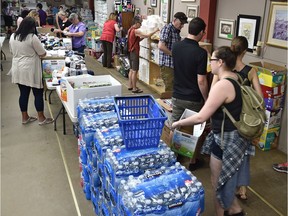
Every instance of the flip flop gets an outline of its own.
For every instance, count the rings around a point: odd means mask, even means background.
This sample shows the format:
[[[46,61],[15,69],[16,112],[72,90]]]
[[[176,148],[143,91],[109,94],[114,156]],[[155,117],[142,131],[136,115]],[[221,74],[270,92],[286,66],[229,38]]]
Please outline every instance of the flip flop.
[[[30,116],[27,120],[22,122],[22,124],[25,124],[23,125],[28,124],[37,120],[37,117]]]
[[[46,125],[46,124],[50,124],[54,122],[54,119],[50,118],[46,118],[44,121],[37,123],[41,126]]]
[[[136,90],[132,90],[132,93],[142,93],[144,91],[142,90],[137,88]]]
[[[127,89],[130,91],[134,90],[133,89],[133,87]],[[139,89],[137,86],[136,89]]]

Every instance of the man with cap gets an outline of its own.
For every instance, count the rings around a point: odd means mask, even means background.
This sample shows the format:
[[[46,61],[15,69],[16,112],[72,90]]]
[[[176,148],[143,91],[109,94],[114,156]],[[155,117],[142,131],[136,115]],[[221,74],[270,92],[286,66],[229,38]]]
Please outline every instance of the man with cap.
[[[173,107],[172,114],[172,123],[179,120],[186,108],[194,111],[199,112],[204,104],[208,96],[208,83],[206,75],[207,71],[207,58],[208,54],[206,50],[200,47],[198,42],[202,39],[205,34],[206,23],[199,17],[197,17],[190,21],[188,29],[188,36],[184,40],[174,43],[172,49],[172,55],[174,66],[174,84],[172,98],[172,103]],[[203,165],[203,161],[198,159],[203,142],[203,140],[199,139],[194,152],[193,156],[190,161],[189,168],[190,172],[195,170]]]
[[[172,54],[172,45],[176,42],[181,40],[180,33],[181,30],[187,22],[187,16],[182,12],[177,12],[174,16],[173,21],[165,26],[161,31],[160,34],[160,40],[158,44],[158,47],[160,51],[159,53],[159,57],[160,73],[165,85],[165,92],[171,92],[173,89],[173,82],[174,78]]]

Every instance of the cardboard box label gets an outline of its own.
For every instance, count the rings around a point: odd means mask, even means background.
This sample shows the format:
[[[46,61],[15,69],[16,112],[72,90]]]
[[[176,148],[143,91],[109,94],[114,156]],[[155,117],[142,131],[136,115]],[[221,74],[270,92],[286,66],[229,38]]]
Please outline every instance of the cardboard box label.
[[[52,73],[54,70],[61,71],[64,69],[65,65],[65,60],[61,59],[54,59],[52,60],[42,60],[42,66],[43,74],[43,78],[52,78]]]
[[[282,85],[272,88],[273,87],[268,87],[263,85],[259,85],[261,86],[261,88],[263,95],[264,98],[274,98],[284,94],[285,86],[286,85]]]
[[[265,127],[263,128],[268,129],[269,129],[277,127],[280,127],[281,123],[281,121],[282,109],[280,109],[276,111],[272,111],[266,110],[265,112],[267,120],[266,119]]]
[[[264,98],[265,108],[268,110],[276,110],[282,108],[284,104],[283,105],[284,101],[284,97],[282,95],[274,98]]]
[[[180,130],[176,129],[174,131],[171,149],[175,152],[182,155],[192,158],[194,154],[194,153],[197,143],[205,128],[206,122],[205,122],[201,124],[194,125],[189,133],[187,133],[187,126],[185,132],[181,131],[181,127]],[[188,117],[196,114],[197,112],[187,109],[186,108],[180,119],[184,119]]]
[[[261,150],[266,151],[275,148],[277,148],[278,144],[279,135],[280,129],[280,127],[275,127],[277,128],[265,129],[264,130],[260,138],[260,140],[258,146]]]

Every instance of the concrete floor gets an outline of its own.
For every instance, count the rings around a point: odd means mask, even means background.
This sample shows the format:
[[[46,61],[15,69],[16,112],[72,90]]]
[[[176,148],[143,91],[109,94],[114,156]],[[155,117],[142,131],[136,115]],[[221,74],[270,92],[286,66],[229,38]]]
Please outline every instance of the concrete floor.
[[[94,215],[91,202],[85,199],[80,183],[80,175],[77,148],[77,140],[73,133],[72,122],[66,117],[67,135],[63,135],[61,115],[57,125],[57,131],[53,131],[53,124],[39,127],[36,122],[25,126],[21,124],[21,115],[18,104],[19,91],[16,85],[11,84],[11,78],[6,75],[11,65],[11,56],[8,50],[8,42],[6,39],[3,49],[7,56],[7,60],[2,61],[4,69],[1,73],[1,168],[1,216],[90,216]],[[268,216],[287,215],[287,175],[275,172],[272,168],[272,164],[287,161],[287,155],[277,150],[263,152],[257,149],[256,156],[251,159],[251,184],[248,194],[248,200],[242,203],[243,208],[250,216]],[[209,162],[209,158],[204,158],[206,162],[203,168],[193,172],[203,184],[205,189],[205,210],[203,216],[210,216],[214,215],[211,193]],[[127,87],[128,80],[113,69],[109,70],[105,69],[89,55],[86,59],[87,66],[97,74],[110,74],[122,82],[124,94],[128,94]],[[52,104],[45,103],[45,115],[55,117],[61,107],[61,103],[56,93],[52,93]],[[31,94],[29,105],[29,115],[37,115],[33,103],[33,95]],[[157,98],[158,96],[147,87],[139,84],[146,94],[152,94]],[[184,160],[182,164],[187,165],[188,160]]]

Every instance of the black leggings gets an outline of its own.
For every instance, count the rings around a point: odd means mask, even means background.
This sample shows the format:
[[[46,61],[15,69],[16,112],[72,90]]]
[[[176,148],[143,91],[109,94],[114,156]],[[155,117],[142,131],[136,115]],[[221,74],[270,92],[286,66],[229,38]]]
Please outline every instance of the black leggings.
[[[43,112],[44,110],[44,105],[43,94],[44,90],[43,88],[41,89],[31,87],[19,84],[18,85],[20,91],[19,104],[21,112],[27,112],[28,108],[28,104],[30,92],[32,88],[32,90],[35,100],[34,99],[34,104],[37,111],[38,112]]]

